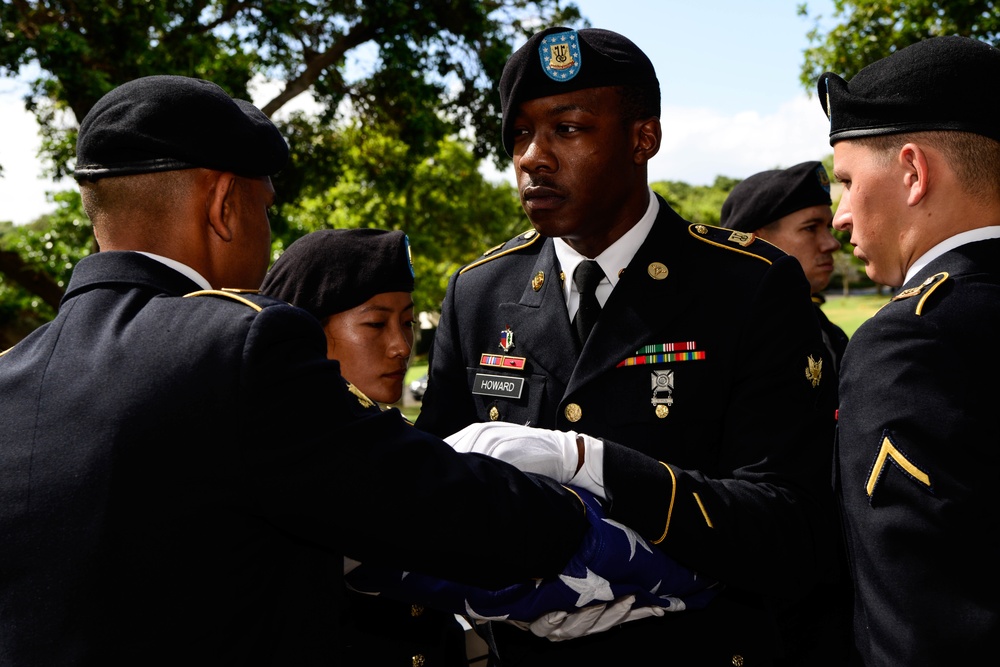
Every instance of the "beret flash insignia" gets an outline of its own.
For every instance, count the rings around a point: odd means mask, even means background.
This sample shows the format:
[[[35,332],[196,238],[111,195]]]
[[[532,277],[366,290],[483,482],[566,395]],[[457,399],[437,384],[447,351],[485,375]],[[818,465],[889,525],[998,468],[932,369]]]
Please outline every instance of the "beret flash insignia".
[[[567,81],[573,78],[579,73],[581,66],[581,57],[577,31],[566,31],[553,34],[544,38],[538,48],[542,68],[546,75],[556,81]]]
[[[815,171],[820,187],[828,194],[830,193],[831,187],[828,174],[824,166],[820,164]]]

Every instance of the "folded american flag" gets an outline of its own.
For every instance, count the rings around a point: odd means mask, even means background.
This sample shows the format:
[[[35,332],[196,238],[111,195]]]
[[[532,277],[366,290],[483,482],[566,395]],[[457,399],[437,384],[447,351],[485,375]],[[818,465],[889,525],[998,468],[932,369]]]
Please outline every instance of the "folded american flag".
[[[590,526],[579,549],[559,575],[490,591],[412,572],[357,564],[344,575],[347,586],[360,592],[409,601],[467,616],[475,620],[508,621],[522,626],[553,612],[574,612],[634,595],[632,609],[655,607],[668,612],[705,607],[722,586],[675,562],[628,527],[606,518],[600,500],[585,490],[573,488],[584,501]]]

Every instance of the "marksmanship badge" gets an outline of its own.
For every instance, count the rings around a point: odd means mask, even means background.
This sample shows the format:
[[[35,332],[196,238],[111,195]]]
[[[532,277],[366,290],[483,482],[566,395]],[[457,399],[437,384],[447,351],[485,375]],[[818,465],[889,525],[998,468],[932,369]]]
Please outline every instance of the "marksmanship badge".
[[[573,78],[579,73],[581,65],[581,58],[577,31],[567,31],[553,34],[543,38],[539,48],[540,61],[543,71],[552,79],[556,81],[567,81]]]
[[[673,406],[674,374],[674,370],[655,370],[651,372],[652,395],[651,402],[656,412],[657,417],[662,418],[666,417],[669,413],[669,406]]]

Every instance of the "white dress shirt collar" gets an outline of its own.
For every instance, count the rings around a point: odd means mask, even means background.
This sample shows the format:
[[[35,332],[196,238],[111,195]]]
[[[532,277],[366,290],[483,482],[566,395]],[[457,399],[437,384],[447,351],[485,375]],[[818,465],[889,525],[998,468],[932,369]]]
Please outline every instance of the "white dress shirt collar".
[[[959,233],[937,244],[915,261],[908,270],[904,279],[904,285],[908,282],[932,261],[949,251],[966,244],[989,239],[1000,238],[1000,226],[988,226]]]
[[[649,193],[649,204],[644,214],[636,224],[621,237],[599,255],[593,259],[598,262],[606,276],[597,287],[597,298],[602,307],[619,280],[620,274],[630,262],[648,235],[658,214],[659,206],[657,197],[650,188]],[[583,256],[572,248],[561,238],[554,238],[554,248],[557,260],[565,278],[563,285],[563,293],[567,303],[570,319],[574,317],[579,301],[579,295],[572,278],[577,265],[588,258]]]
[[[182,263],[172,259],[152,253],[141,251],[135,251],[140,254],[159,262],[175,270],[184,275],[199,285],[202,289],[209,290],[213,289],[209,282],[199,273],[190,267]]]

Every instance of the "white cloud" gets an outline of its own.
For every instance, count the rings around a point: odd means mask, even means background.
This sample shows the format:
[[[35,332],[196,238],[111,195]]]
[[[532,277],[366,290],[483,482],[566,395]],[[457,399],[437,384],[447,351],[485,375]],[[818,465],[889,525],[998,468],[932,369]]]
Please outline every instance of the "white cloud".
[[[817,101],[803,94],[781,105],[775,113],[763,115],[755,111],[739,110],[729,114],[715,109],[702,109],[676,106],[663,107],[663,144],[659,153],[650,164],[650,180],[677,180],[699,185],[711,184],[718,174],[741,179],[762,170],[791,166],[807,160],[819,160],[833,151],[828,142],[829,125]]]
[[[54,210],[54,205],[46,201],[45,191],[56,191],[74,188],[74,184],[68,180],[56,183],[41,177],[41,164],[37,157],[41,140],[38,134],[38,125],[33,116],[24,109],[23,99],[28,87],[15,79],[0,79],[0,144],[0,163],[3,167],[3,173],[0,179],[0,221],[12,221],[18,224],[30,222],[42,214]]]

